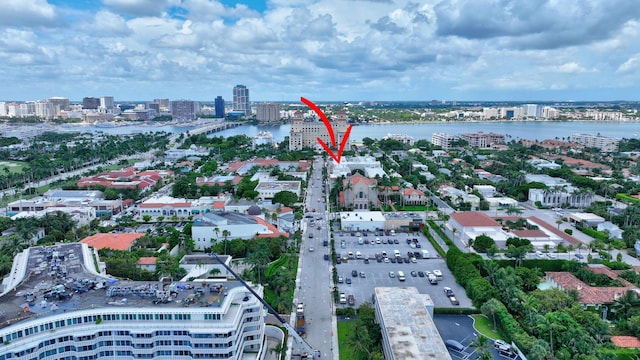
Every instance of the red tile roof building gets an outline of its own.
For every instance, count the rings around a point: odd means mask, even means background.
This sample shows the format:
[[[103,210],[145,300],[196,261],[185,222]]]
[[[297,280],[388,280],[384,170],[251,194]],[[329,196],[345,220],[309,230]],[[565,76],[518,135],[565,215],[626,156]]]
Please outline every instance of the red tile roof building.
[[[633,291],[640,292],[638,288],[624,279],[618,277],[618,275],[606,266],[602,266],[594,267],[592,266],[588,269],[596,273],[603,273],[613,279],[618,280],[626,285],[622,287],[594,287],[585,283],[569,272],[545,272],[546,280],[550,282],[555,287],[566,291],[573,290],[577,291],[578,295],[578,300],[581,304],[586,306],[591,305],[597,306],[605,304],[609,304],[614,302],[621,297],[625,295],[627,291]]]
[[[130,168],[122,170],[106,172],[90,177],[81,178],[77,185],[80,188],[102,186],[109,188],[121,189],[126,188],[136,188],[142,191],[146,191],[152,188],[161,180],[166,177],[173,175],[173,172],[166,170],[149,170],[137,173],[135,168]]]
[[[130,250],[133,243],[139,238],[146,234],[140,233],[99,233],[94,235],[87,237],[80,241],[80,242],[88,245],[98,250],[108,248],[114,250]]]

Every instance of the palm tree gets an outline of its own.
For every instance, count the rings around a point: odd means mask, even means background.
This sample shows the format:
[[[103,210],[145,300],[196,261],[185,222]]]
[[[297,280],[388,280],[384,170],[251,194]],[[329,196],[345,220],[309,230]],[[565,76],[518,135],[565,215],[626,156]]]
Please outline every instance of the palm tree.
[[[488,339],[485,335],[480,335],[469,345],[474,348],[478,355],[475,359],[484,360],[491,360],[493,357],[489,350]]]
[[[276,357],[280,358],[281,353],[286,351],[287,350],[287,346],[285,342],[281,342],[277,344],[277,345],[270,349],[270,350],[272,353],[276,353]]]
[[[227,239],[231,234],[229,230],[225,229],[222,231],[222,235],[224,238],[224,254],[227,255],[227,243],[228,243]]]
[[[626,319],[632,309],[640,305],[640,300],[636,292],[629,289],[623,296],[619,298],[612,304],[611,309],[618,319]]]

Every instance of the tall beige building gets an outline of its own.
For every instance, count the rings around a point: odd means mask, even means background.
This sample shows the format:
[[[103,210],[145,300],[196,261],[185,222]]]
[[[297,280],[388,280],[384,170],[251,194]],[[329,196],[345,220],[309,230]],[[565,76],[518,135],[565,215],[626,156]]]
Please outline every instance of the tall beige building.
[[[294,115],[291,128],[289,140],[289,150],[300,150],[307,147],[321,149],[322,147],[317,140],[319,137],[328,146],[332,147],[330,134],[323,121],[315,119],[311,120],[304,118],[301,111],[297,111]],[[339,148],[345,134],[348,128],[348,119],[345,111],[339,111],[330,121],[336,141],[336,148]],[[349,147],[349,141],[346,142],[345,149]]]
[[[279,105],[274,103],[261,103],[257,105],[256,119],[261,122],[278,122],[280,119],[280,112]]]

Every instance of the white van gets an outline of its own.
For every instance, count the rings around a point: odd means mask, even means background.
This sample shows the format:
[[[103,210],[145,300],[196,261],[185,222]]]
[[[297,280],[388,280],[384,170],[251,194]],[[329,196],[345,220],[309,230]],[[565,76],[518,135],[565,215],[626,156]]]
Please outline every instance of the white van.
[[[423,259],[427,259],[430,258],[430,254],[428,250],[423,250],[421,251],[422,257]]]
[[[402,255],[400,255],[400,251],[398,250],[394,250],[394,254],[396,258],[398,258]]]
[[[400,282],[401,281],[405,281],[406,279],[404,274],[403,271],[398,271],[397,276]]]
[[[433,274],[435,275],[437,280],[439,281],[443,280],[443,276],[441,271],[437,269],[435,269],[434,271],[433,269]]]

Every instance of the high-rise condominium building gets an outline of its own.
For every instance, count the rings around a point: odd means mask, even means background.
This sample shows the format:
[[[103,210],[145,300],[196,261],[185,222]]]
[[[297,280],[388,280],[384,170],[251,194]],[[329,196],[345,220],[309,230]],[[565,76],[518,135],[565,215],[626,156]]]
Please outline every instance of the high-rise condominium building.
[[[216,118],[224,118],[225,116],[225,102],[222,96],[217,96],[215,99],[215,114]]]
[[[107,110],[112,110],[114,107],[114,97],[112,96],[104,96],[100,97],[100,108]]]
[[[170,103],[169,99],[154,99],[153,102],[159,104],[160,111],[168,112],[169,111]]]
[[[304,148],[315,148],[320,149],[322,148],[317,139],[320,138],[327,145],[332,147],[331,139],[328,130],[323,122],[317,119],[304,119],[303,115],[301,111],[297,111],[294,115],[290,131],[289,150],[300,150]],[[348,119],[345,111],[339,111],[330,122],[336,141],[336,148],[339,148],[343,138],[348,128]],[[349,149],[349,140],[344,148]]]
[[[196,114],[198,110],[199,106],[197,102],[189,100],[176,100],[171,102],[171,111],[173,120],[183,121],[192,120],[196,119]]]
[[[56,113],[54,105],[50,101],[46,100],[39,100],[34,103],[35,105],[35,115],[38,117],[45,119],[51,119],[55,117]]]
[[[251,115],[251,110],[249,96],[249,89],[244,85],[236,85],[233,89],[233,111],[243,111],[245,115]]]
[[[280,112],[279,105],[274,103],[261,103],[257,105],[256,119],[261,122],[276,122],[280,120]]]
[[[201,281],[181,282],[166,278],[156,281],[133,281],[116,279],[97,272],[97,252],[83,243],[69,243],[52,246],[29,248],[15,258],[11,274],[0,295],[0,340],[0,360],[12,359],[67,360],[120,359],[124,360],[143,359],[264,359],[265,309],[257,298],[238,281],[225,279]],[[263,289],[258,286],[255,290],[260,295]]]
[[[99,98],[91,97],[84,97],[83,100],[82,105],[83,109],[97,109],[100,105],[100,100]]]
[[[56,114],[60,113],[60,111],[67,110],[69,110],[70,106],[70,102],[68,98],[62,97],[52,97],[48,99],[54,106],[56,110]]]

